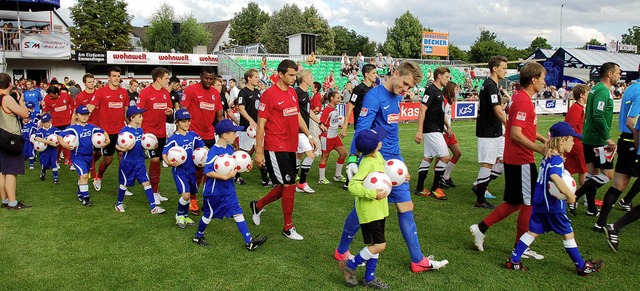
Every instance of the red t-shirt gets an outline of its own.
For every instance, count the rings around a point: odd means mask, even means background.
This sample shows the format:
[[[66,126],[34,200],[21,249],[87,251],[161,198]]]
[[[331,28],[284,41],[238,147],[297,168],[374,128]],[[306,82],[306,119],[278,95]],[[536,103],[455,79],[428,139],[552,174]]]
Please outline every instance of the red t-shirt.
[[[81,105],[86,105],[90,104],[91,101],[95,95],[95,89],[93,93],[89,93],[85,91],[80,92],[77,96],[76,94],[75,103],[75,108],[79,107]],[[99,122],[99,110],[96,108],[91,114],[89,118],[88,123],[95,125],[99,125],[96,123]]]
[[[62,92],[58,98],[52,99],[48,94],[44,99],[44,103],[43,112],[49,112],[52,118],[51,123],[55,127],[70,125],[72,116],[74,102],[72,97],[68,94]]]
[[[316,93],[311,99],[310,106],[311,110],[315,112],[316,114],[321,111],[320,110],[322,106],[321,99],[322,101],[322,97],[320,93]]]
[[[535,163],[533,151],[526,148],[523,145],[517,144],[510,138],[512,125],[522,128],[523,135],[532,142],[536,142],[537,130],[537,118],[531,98],[524,90],[521,90],[512,97],[512,103],[509,109],[509,115],[507,120],[505,137],[504,160],[505,163],[513,165],[521,165]]]
[[[299,125],[298,121],[299,107],[295,89],[289,87],[287,91],[283,91],[276,84],[265,91],[261,97],[258,114],[258,118],[263,118],[269,120],[265,125],[264,149],[275,152],[297,152],[298,140]]]
[[[569,109],[565,117],[565,122],[569,123],[577,133],[582,134],[584,124],[585,116],[585,111],[584,107],[578,103],[574,103]],[[580,140],[576,138],[574,141],[574,148],[583,146]]]
[[[129,103],[128,93],[126,89],[120,87],[115,90],[110,89],[108,85],[97,90],[95,95],[90,104],[98,108],[100,116],[99,126],[109,134],[118,134],[122,128],[126,125],[125,122],[126,110]]]
[[[215,137],[215,132],[213,122],[215,119],[218,111],[222,111],[222,104],[219,92],[211,86],[207,91],[200,83],[195,83],[185,89],[180,105],[188,110],[191,116],[191,122],[190,129],[199,135],[204,140],[213,140]]]
[[[143,113],[143,120],[142,127],[145,133],[151,133],[160,138],[166,138],[166,110],[172,108],[171,100],[169,91],[164,88],[157,90],[151,85],[140,92],[136,105],[140,108],[147,109],[147,111]]]

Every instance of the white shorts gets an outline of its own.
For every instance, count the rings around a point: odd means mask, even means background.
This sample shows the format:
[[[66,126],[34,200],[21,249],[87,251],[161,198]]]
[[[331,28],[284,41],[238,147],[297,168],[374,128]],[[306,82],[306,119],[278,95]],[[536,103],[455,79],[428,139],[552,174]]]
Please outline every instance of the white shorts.
[[[255,146],[255,138],[250,138],[247,133],[243,131],[242,131],[237,132],[237,133],[239,141],[239,148],[243,150],[248,152],[249,151]]]
[[[491,164],[491,165],[495,164],[497,160],[502,160],[504,151],[504,147],[505,139],[503,135],[499,137],[491,138],[478,137],[478,163]]]
[[[301,154],[307,151],[312,151],[313,149],[312,145],[311,145],[308,137],[303,133],[299,133],[299,137],[297,153]]]
[[[440,132],[431,132],[427,133],[423,133],[424,153],[424,157],[432,158],[433,157],[442,157],[449,156],[449,151],[446,142],[442,133]]]
[[[166,123],[166,135],[167,139],[174,134],[174,133],[177,129],[177,125],[174,123]]]

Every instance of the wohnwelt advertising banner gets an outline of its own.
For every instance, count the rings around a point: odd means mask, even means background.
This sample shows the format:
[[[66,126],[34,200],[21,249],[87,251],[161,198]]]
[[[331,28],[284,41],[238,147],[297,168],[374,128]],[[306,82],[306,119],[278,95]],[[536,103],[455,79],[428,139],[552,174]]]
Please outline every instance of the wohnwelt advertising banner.
[[[21,51],[22,57],[29,58],[52,59],[70,59],[71,53],[70,43],[70,38],[68,34],[43,34],[31,35],[21,34]]]
[[[112,51],[107,51],[107,64],[129,64],[152,65],[171,65],[194,66],[214,66],[218,65],[218,59],[217,55],[193,54],[171,53],[136,52]]]

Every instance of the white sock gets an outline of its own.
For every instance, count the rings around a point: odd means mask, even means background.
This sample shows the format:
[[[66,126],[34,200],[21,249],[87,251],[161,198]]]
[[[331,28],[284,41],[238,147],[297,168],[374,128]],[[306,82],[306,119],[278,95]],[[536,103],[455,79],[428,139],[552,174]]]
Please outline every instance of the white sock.
[[[336,164],[335,176],[338,177],[342,176],[341,174],[343,166],[343,164],[337,163]]]
[[[456,165],[457,164],[450,161],[449,162],[446,167],[445,171],[443,175],[443,178],[446,180],[450,179],[450,175],[455,167]]]
[[[326,167],[324,168],[319,168],[319,180],[323,180],[327,179],[325,177]]]

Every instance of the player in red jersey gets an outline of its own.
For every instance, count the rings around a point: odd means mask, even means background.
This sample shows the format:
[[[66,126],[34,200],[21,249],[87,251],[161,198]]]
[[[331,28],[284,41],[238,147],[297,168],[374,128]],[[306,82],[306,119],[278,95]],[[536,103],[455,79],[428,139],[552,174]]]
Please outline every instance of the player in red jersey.
[[[88,73],[83,76],[82,80],[85,86],[85,90],[76,95],[75,102],[75,108],[76,108],[82,105],[88,105],[94,97],[96,92],[95,87],[95,78],[92,74]],[[93,156],[92,161],[90,168],[90,176],[96,178],[95,163],[100,157],[101,155],[101,150],[98,148],[94,148]],[[98,110],[96,110],[91,114],[87,123],[95,125],[98,125],[99,118],[99,114]],[[72,123],[74,125],[76,116],[74,113],[72,116]]]
[[[74,109],[74,102],[72,98],[69,94],[61,94],[59,87],[51,85],[47,90],[47,96],[43,99],[44,105],[42,113],[50,113],[52,118],[52,125],[61,131],[71,124],[72,117],[72,113]],[[71,153],[70,151],[59,146],[57,149],[57,157],[59,157],[61,151],[64,153],[65,165],[71,165]]]
[[[161,67],[157,67],[151,71],[153,83],[141,91],[136,103],[138,107],[147,110],[143,114],[144,121],[142,127],[145,133],[150,133],[156,136],[158,140],[158,145],[156,149],[149,151],[150,162],[148,171],[149,175],[149,179],[153,190],[156,205],[168,199],[159,194],[158,187],[160,180],[162,151],[166,142],[166,117],[173,114],[173,107],[169,91],[166,88],[169,81],[169,71]]]
[[[187,109],[192,117],[191,120],[190,130],[193,131],[201,137],[207,148],[211,148],[215,143],[215,131],[213,123],[222,119],[222,104],[220,94],[213,86],[215,78],[215,72],[213,68],[208,66],[202,68],[200,76],[200,83],[193,84],[186,88],[180,103],[182,108]],[[199,215],[199,209],[196,196],[192,194],[190,204],[190,210],[192,214]],[[196,167],[196,181],[199,186],[202,181],[203,173],[203,168]]]
[[[573,97],[576,102],[570,107],[565,117],[565,122],[569,123],[577,133],[582,134],[585,117],[585,107],[590,88],[584,84],[577,84],[572,91]],[[572,174],[578,174],[578,182],[581,187],[585,182],[587,169],[583,150],[583,146],[580,140],[576,139],[573,147],[571,151],[565,155],[565,160],[564,164],[567,171]]]
[[[107,72],[108,76],[107,85],[97,90],[94,97],[87,106],[92,113],[96,111],[100,113],[99,127],[103,129],[109,136],[109,140],[116,141],[120,131],[125,125],[125,115],[129,102],[128,93],[126,89],[120,87],[120,79],[121,69],[116,66],[108,68]],[[93,184],[96,191],[100,191],[101,187],[101,183],[103,175],[113,160],[113,156],[116,151],[115,145],[118,143],[112,142],[102,149],[102,153],[103,159],[99,166],[98,172],[94,178]]]

